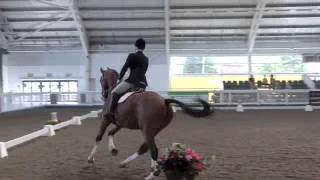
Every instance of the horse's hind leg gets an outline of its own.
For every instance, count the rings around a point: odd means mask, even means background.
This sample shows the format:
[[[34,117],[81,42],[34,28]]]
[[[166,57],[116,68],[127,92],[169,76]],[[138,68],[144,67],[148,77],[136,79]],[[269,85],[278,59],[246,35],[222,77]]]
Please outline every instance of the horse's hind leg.
[[[118,126],[115,127],[115,128],[111,130],[108,134],[109,140],[108,145],[109,151],[113,154],[111,155],[116,156],[118,153],[118,151],[115,146],[113,136],[114,138],[114,136],[121,128]]]
[[[92,149],[90,154],[88,158],[88,162],[91,163],[95,162],[94,161],[94,156],[97,151],[98,146],[108,126],[110,125],[111,121],[109,119],[105,118],[104,118],[100,126],[100,129],[98,134],[96,138],[96,141],[93,148]]]
[[[148,147],[147,143],[143,143],[145,144],[142,144],[137,152],[130,156],[125,160],[120,163],[120,167],[122,168],[127,166],[130,162],[137,158],[137,157],[142,155],[148,151]]]

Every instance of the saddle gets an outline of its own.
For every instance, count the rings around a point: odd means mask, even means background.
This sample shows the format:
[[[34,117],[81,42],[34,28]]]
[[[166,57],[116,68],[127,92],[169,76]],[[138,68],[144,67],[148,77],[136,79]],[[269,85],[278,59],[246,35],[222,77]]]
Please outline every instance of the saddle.
[[[141,93],[145,91],[145,89],[139,88],[134,88],[130,89],[126,92],[120,95],[121,96],[118,101],[118,104],[124,103],[129,97],[137,93]]]

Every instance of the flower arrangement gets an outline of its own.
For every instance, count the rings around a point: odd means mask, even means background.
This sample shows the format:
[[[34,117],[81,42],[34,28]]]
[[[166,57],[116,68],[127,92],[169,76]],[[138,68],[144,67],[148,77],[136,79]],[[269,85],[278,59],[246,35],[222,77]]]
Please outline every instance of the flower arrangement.
[[[192,179],[196,176],[206,168],[206,161],[203,156],[196,152],[190,148],[188,148],[184,145],[179,143],[173,143],[171,147],[168,149],[166,154],[161,156],[160,159],[159,164],[162,170],[166,173],[167,179]]]

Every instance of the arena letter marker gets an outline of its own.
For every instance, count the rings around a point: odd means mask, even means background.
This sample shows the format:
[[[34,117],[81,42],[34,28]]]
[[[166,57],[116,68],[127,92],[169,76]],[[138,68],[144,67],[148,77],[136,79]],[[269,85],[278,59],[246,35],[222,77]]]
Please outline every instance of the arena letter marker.
[[[312,112],[313,110],[313,109],[312,105],[306,105],[305,107],[305,111],[308,112]]]
[[[237,105],[236,112],[244,112],[244,109],[242,104],[240,103]]]
[[[51,112],[51,121],[54,122],[58,122],[57,113],[58,112]]]

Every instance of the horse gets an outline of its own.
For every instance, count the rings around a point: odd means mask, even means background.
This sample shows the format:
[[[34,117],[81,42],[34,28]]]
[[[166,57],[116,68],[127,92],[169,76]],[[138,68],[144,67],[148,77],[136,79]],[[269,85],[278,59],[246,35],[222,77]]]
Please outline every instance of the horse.
[[[114,124],[115,126],[108,134],[109,139],[108,146],[112,155],[117,155],[118,151],[115,146],[113,138],[116,133],[122,128],[125,128],[135,130],[141,130],[144,140],[137,152],[132,155],[120,163],[120,167],[124,167],[127,165],[133,160],[150,150],[151,158],[151,172],[146,179],[150,179],[154,176],[158,176],[160,172],[157,162],[158,160],[158,149],[155,140],[155,136],[171,122],[173,118],[173,111],[170,104],[176,104],[179,106],[188,114],[195,117],[204,117],[208,116],[213,112],[210,107],[210,104],[203,100],[197,99],[198,102],[202,105],[202,109],[194,109],[175,99],[165,99],[156,92],[148,91],[141,91],[132,95],[122,103],[118,104],[115,114],[116,123],[115,121],[107,116],[105,112],[102,113],[102,122],[98,133],[96,137],[96,141],[88,158],[88,163],[94,163],[94,156],[105,132],[107,128],[110,124]],[[108,68],[104,71],[101,67],[100,70],[102,75],[100,79],[104,104],[103,110],[105,110],[111,98],[108,98],[113,88],[117,85],[117,81],[119,76],[118,72],[112,69]]]

